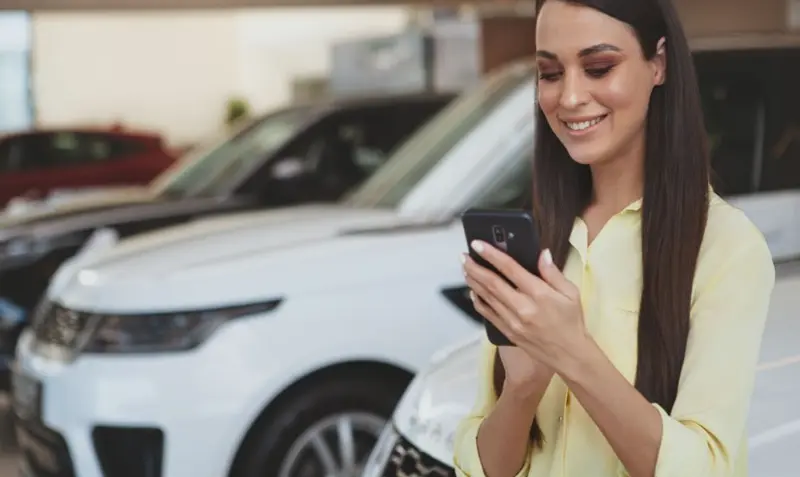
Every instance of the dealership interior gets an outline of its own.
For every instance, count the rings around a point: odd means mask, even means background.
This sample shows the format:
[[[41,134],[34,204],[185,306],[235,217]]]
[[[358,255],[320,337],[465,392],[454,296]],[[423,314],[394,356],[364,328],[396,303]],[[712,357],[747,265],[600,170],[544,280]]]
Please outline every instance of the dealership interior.
[[[493,477],[477,455],[463,459],[466,417],[475,415],[477,389],[502,389],[505,367],[484,359],[493,330],[458,256],[474,250],[464,238],[469,209],[508,211],[537,210],[535,159],[551,155],[538,132],[561,126],[575,145],[599,136],[615,113],[552,121],[545,106],[566,110],[567,94],[546,96],[560,82],[583,92],[586,105],[616,100],[587,65],[582,81],[556,80],[541,61],[559,63],[558,55],[535,48],[542,4],[559,1],[575,9],[575,17],[634,0],[406,0],[0,0],[0,477]],[[800,473],[800,67],[800,0],[636,0],[668,12],[673,5],[691,49],[704,127],[713,193],[743,213],[768,248],[775,271],[759,343],[748,347],[742,332],[719,332],[719,343],[736,334],[728,357],[705,358],[688,352],[676,391],[699,380],[686,366],[711,361],[724,375],[711,380],[719,386],[738,385],[744,399],[724,395],[690,416],[660,411],[696,443],[683,468],[659,460],[649,475],[621,454],[598,477],[798,477]],[[567,457],[567,431],[581,433],[580,416],[594,417],[577,392],[556,379],[541,395],[564,401],[553,415],[535,410],[551,450],[531,458],[517,477],[540,477],[535,466],[562,477],[580,477],[588,456]],[[640,291],[612,305],[578,298],[578,306],[606,309],[617,339],[641,340],[648,295]],[[752,253],[720,266],[715,280],[752,271]],[[493,223],[487,237],[510,253],[514,232]],[[752,295],[731,296],[726,311],[754,310],[758,285]],[[625,55],[607,42],[582,50],[581,57],[599,53]],[[714,412],[733,412],[742,401],[742,420],[713,421]],[[696,318],[692,310],[686,347],[692,348]],[[598,422],[586,435],[601,438],[607,430]],[[691,310],[703,288],[691,288]],[[708,357],[724,345],[708,345]],[[694,245],[663,239],[679,248]]]

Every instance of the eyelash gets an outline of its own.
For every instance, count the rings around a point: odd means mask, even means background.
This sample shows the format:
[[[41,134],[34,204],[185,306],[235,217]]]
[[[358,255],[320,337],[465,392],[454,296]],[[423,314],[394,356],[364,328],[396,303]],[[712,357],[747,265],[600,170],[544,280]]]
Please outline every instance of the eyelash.
[[[614,67],[614,65],[600,68],[586,68],[585,71],[587,75],[591,77],[596,79],[601,78],[609,73]],[[560,72],[558,73],[540,73],[539,78],[541,80],[551,82],[557,80],[562,73]]]
[[[610,66],[595,68],[587,68],[586,71],[588,75],[594,78],[600,78],[604,76],[610,72],[614,67],[614,65],[608,65]]]

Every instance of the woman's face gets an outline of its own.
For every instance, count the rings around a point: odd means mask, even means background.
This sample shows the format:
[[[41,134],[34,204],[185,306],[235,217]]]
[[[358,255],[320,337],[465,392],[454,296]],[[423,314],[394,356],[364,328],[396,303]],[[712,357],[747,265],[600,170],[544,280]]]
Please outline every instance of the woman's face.
[[[594,9],[557,0],[550,0],[544,4],[538,18],[536,36],[538,72],[538,94],[539,104],[550,126],[575,161],[588,165],[601,163],[634,152],[644,145],[645,121],[652,89],[663,82],[665,64],[662,43],[658,54],[651,60],[645,59],[635,34],[630,26]]]

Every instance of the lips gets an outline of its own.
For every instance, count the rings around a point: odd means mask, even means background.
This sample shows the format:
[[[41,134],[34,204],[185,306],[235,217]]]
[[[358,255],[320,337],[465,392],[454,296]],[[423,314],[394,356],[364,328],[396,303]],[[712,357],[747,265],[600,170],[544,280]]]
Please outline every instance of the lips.
[[[598,124],[606,118],[609,114],[605,114],[591,119],[573,120],[562,120],[562,123],[569,129],[577,132],[584,131]]]

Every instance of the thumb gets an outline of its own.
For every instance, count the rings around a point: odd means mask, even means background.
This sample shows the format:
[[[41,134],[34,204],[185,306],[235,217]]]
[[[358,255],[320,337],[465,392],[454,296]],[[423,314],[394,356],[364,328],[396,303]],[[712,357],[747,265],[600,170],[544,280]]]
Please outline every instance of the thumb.
[[[551,251],[548,248],[542,251],[539,260],[539,271],[542,279],[548,283],[552,288],[564,295],[568,296],[572,296],[575,289],[574,285],[568,280],[554,263]]]

